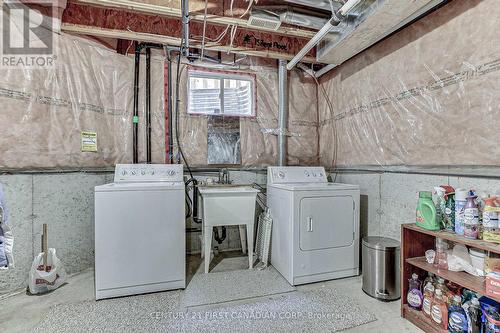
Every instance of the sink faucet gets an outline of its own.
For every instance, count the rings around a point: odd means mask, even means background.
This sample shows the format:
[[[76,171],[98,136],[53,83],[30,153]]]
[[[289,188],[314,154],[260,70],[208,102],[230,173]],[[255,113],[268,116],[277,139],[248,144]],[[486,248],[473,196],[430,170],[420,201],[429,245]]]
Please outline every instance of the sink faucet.
[[[221,184],[229,184],[231,183],[229,175],[229,171],[227,168],[223,168],[219,170],[219,178],[218,183]]]

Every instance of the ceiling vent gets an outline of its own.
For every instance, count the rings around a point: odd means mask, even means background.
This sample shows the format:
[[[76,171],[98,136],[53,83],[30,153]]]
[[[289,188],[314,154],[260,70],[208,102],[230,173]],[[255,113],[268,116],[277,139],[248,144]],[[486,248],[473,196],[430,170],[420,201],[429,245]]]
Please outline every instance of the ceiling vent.
[[[274,30],[278,30],[281,25],[281,21],[279,16],[273,15],[263,11],[252,10],[248,20],[248,26],[250,26],[270,29]]]

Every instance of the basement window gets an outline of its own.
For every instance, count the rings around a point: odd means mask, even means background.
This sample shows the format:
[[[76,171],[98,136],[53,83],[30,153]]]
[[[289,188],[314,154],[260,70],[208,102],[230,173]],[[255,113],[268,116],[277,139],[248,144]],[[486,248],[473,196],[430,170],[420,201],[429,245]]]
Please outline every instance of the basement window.
[[[190,69],[188,72],[188,114],[201,114],[215,116],[228,116],[251,117],[255,115],[255,77],[249,74],[231,73],[227,72],[194,70]]]

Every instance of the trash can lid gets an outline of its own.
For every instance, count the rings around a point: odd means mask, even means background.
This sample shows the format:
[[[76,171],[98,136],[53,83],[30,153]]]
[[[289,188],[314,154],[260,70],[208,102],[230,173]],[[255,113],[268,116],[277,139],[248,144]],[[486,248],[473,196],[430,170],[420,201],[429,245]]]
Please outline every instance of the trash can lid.
[[[400,242],[394,239],[389,238],[385,237],[373,236],[367,236],[369,237],[364,237],[362,241],[363,245],[373,249],[380,250],[384,250],[399,249],[400,247]]]

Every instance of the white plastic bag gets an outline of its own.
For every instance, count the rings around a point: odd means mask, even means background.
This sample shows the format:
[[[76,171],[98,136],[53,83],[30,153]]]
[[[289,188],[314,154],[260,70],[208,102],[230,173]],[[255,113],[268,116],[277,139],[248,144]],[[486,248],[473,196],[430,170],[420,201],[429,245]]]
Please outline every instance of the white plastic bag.
[[[39,294],[54,290],[61,286],[66,281],[66,273],[61,262],[56,255],[56,251],[54,248],[50,248],[48,252],[47,263],[47,269],[44,271],[43,260],[43,253],[40,253],[34,260],[29,275],[29,290],[31,294]]]
[[[456,244],[453,249],[452,253],[448,254],[448,269],[451,271],[464,271],[468,273],[473,275],[478,276],[478,274],[472,264],[471,258],[466,246],[460,244]]]

